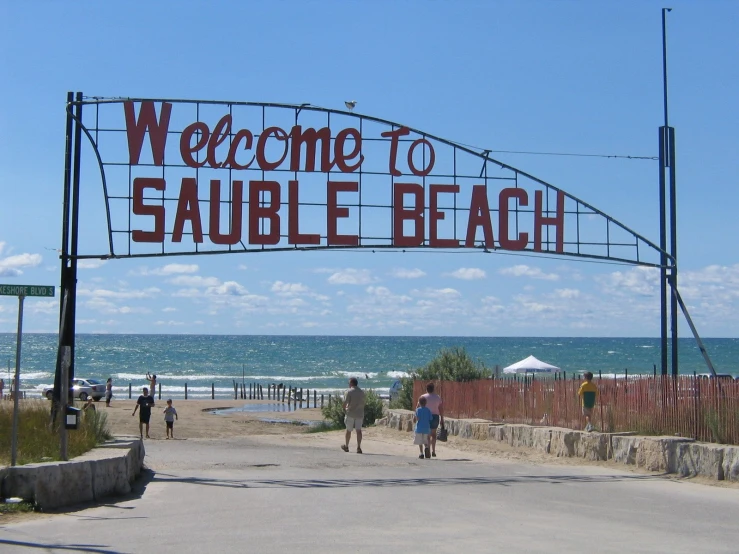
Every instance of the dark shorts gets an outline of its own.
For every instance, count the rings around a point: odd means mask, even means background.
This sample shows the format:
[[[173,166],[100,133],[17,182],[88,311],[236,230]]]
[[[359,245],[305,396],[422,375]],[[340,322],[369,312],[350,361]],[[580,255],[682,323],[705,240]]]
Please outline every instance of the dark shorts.
[[[431,429],[434,430],[438,428],[439,427],[440,419],[440,415],[436,414],[431,416],[433,417],[432,418],[430,424]]]
[[[141,414],[143,415],[140,415],[140,422],[142,423],[149,424],[150,420],[150,414],[145,415]]]
[[[112,393],[106,393],[105,398],[108,403],[112,398]]]
[[[173,429],[173,421],[166,421],[166,428],[169,429]]]

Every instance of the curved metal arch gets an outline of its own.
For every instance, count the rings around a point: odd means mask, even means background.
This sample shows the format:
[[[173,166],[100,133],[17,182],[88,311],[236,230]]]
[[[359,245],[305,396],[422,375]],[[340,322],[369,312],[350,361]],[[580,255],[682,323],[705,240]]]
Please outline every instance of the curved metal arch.
[[[567,198],[591,211],[622,230],[667,259],[668,263],[666,267],[674,267],[675,261],[669,253],[659,248],[656,244],[601,210],[560,188],[517,168],[490,156],[488,150],[473,148],[400,123],[373,116],[361,114],[351,111],[320,107],[307,103],[297,104],[237,101],[202,100],[167,98],[118,97],[110,98],[92,96],[83,98],[81,102],[75,101],[70,104],[67,109],[76,104],[90,105],[113,104],[122,104],[126,102],[147,102],[181,104],[236,106],[288,109],[295,110],[296,120],[302,110],[330,114],[335,114],[356,119],[369,121],[395,128],[404,128],[417,135],[428,138],[461,151],[478,158],[485,163],[491,163],[537,183],[543,187],[562,194]],[[92,255],[79,255],[78,258],[129,258],[185,255],[189,253],[176,252],[149,254],[115,255],[113,247],[111,220],[104,166],[96,144],[88,129],[75,118],[90,141],[95,152],[103,182],[108,223],[110,252],[108,256]],[[301,251],[335,249],[390,249],[399,250],[403,248],[381,245],[348,247],[336,246],[304,246],[269,248],[250,248],[204,251],[196,252],[200,254],[215,254],[297,250]],[[664,267],[658,263],[651,263],[612,256],[604,256],[585,254],[560,253],[556,255],[561,256],[590,258],[651,267]],[[547,252],[534,252],[538,255],[547,255]],[[414,248],[431,248],[426,245]]]

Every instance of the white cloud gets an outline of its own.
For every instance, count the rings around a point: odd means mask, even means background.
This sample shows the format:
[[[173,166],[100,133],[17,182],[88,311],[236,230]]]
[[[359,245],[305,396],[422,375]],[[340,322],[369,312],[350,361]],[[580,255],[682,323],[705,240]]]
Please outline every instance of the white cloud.
[[[559,279],[559,275],[551,273],[544,273],[541,269],[525,265],[518,265],[499,270],[499,273],[503,275],[508,275],[516,277],[527,277],[544,280],[550,280],[554,281]]]
[[[24,253],[18,255],[10,256],[0,260],[0,276],[5,277],[16,277],[23,274],[22,268],[38,266],[41,263],[42,259],[41,255]]]
[[[182,274],[191,274],[195,273],[199,270],[199,266],[196,264],[184,264],[172,263],[159,268],[153,268],[141,267],[129,273],[135,275],[148,276],[146,275],[157,276],[166,276]]]
[[[277,281],[272,284],[271,291],[283,295],[291,295],[308,292],[309,288],[301,283],[288,283],[280,281]]]
[[[416,268],[412,269],[400,268],[396,268],[390,272],[392,277],[403,279],[413,279],[420,278],[426,276],[426,273],[420,269]]]
[[[449,274],[453,277],[460,279],[467,280],[471,280],[482,279],[486,277],[486,273],[484,270],[477,268],[460,268]]]
[[[659,270],[655,268],[640,267],[636,267],[626,271],[618,271],[604,276],[600,276],[596,278],[605,292],[618,295],[629,295],[636,294],[640,296],[651,296],[658,295],[659,289]]]
[[[166,307],[162,309],[162,312],[173,312],[177,311],[177,308],[171,307]]]
[[[556,289],[554,293],[556,297],[564,299],[569,299],[576,298],[580,296],[580,290],[575,289],[564,288],[566,289]]]
[[[333,273],[328,279],[328,283],[336,285],[342,285],[346,284],[353,285],[365,285],[374,282],[375,280],[371,275],[370,271],[366,269],[359,269],[347,268]]]
[[[447,288],[438,289],[434,289],[428,288],[421,290],[415,289],[410,293],[416,296],[426,297],[431,298],[453,298],[460,297],[461,293],[457,290],[452,288],[447,287]]]
[[[149,287],[149,288],[137,290],[118,290],[116,291],[102,288],[96,289],[79,288],[77,292],[77,296],[90,297],[97,299],[134,299],[151,298],[161,293],[161,290],[155,287]]]
[[[213,286],[206,289],[206,293],[211,295],[226,296],[244,296],[248,294],[248,290],[235,281],[227,281],[217,286]]]
[[[242,270],[247,270],[248,268],[249,267],[243,264],[239,264],[237,267],[237,269]]]
[[[105,260],[93,259],[85,259],[83,260],[79,260],[77,264],[78,269],[96,269],[102,267],[106,262]]]
[[[166,282],[174,285],[186,287],[216,287],[222,283],[218,278],[212,277],[205,277],[194,275],[178,275],[167,280]]]

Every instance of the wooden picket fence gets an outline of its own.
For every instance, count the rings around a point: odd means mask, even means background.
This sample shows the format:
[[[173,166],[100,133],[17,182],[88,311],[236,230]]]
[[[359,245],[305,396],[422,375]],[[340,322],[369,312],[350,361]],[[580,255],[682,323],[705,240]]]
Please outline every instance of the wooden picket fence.
[[[596,374],[593,382],[599,387],[599,397],[593,414],[595,427],[606,432],[632,431],[639,434],[656,435],[678,435],[704,441],[739,445],[739,381],[692,376],[649,376],[637,375],[599,378]],[[584,425],[577,393],[582,377],[574,374],[571,378],[539,378],[529,375],[465,382],[436,382],[436,392],[442,396],[445,415],[456,418],[479,418],[499,422],[554,426],[581,429]],[[425,392],[425,382],[416,381],[414,385],[414,399]]]

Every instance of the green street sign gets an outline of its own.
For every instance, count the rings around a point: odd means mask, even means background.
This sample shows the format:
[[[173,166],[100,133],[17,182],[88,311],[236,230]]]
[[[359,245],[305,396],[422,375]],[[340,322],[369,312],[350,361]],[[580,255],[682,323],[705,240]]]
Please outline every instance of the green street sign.
[[[22,296],[45,297],[55,297],[55,286],[23,285],[0,284],[0,295],[11,296]]]

